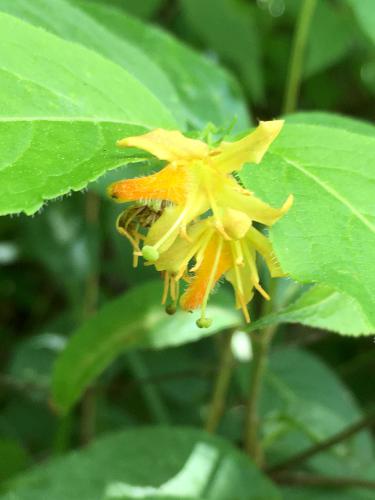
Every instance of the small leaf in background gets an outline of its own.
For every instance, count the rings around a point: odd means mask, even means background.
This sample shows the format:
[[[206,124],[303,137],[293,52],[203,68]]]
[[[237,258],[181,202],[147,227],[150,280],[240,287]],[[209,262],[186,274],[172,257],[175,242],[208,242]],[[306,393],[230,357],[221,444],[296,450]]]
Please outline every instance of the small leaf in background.
[[[236,326],[240,323],[238,312],[233,309],[232,302],[230,308],[225,307],[228,299],[225,293],[218,294],[206,311],[213,319],[213,323],[209,328],[203,329],[196,328],[195,321],[199,315],[199,310],[194,314],[178,311],[174,316],[168,316],[160,304],[162,287],[162,281],[146,283],[133,288],[122,296],[110,302],[76,331],[56,363],[53,379],[53,396],[56,406],[63,412],[67,411],[77,400],[92,381],[122,352],[136,348],[146,348],[159,349],[195,341],[204,336],[208,336],[222,330]]]
[[[20,444],[13,440],[0,438],[0,492],[2,489],[2,483],[25,469],[29,464],[30,458],[25,449]]]
[[[370,39],[375,45],[375,13],[374,4],[373,0],[346,0],[346,1],[352,9],[363,31]]]
[[[311,353],[301,349],[286,347],[274,350],[271,354],[264,382],[264,390],[260,403],[263,426],[263,442],[268,459],[267,463],[271,466],[279,463],[320,441],[329,437],[357,421],[363,416],[352,394],[335,373]],[[334,447],[330,448],[308,460],[307,465],[311,472],[325,474],[328,470],[331,475],[365,477],[373,466],[374,452],[369,431],[363,431]],[[249,374],[247,365],[243,364],[237,367],[236,372],[242,390],[246,393]]]
[[[146,25],[116,9],[110,7],[105,4],[93,4],[92,2],[78,1],[78,5],[99,22],[118,36],[143,50],[156,63],[162,68],[174,85],[185,110],[186,117],[190,125],[195,128],[204,128],[209,121],[218,126],[228,127],[236,117],[235,130],[241,131],[249,126],[249,117],[246,104],[238,83],[223,68],[192,50],[170,34],[155,26]]]
[[[241,178],[246,186],[264,200],[278,207],[287,194],[293,193],[295,200],[290,212],[269,231],[283,269],[298,281],[320,283],[354,297],[360,305],[370,324],[375,324],[375,224],[375,206],[373,200],[375,138],[370,136],[330,126],[287,124],[261,164],[242,169]]]
[[[375,333],[375,326],[371,325],[357,301],[353,298],[324,286],[316,285],[310,289],[288,306],[272,314],[264,316],[250,325],[251,330],[255,330],[263,328],[272,324],[289,323],[300,323],[312,327],[319,328],[350,336],[370,335]]]
[[[344,6],[340,4],[336,5],[325,0],[321,0],[317,4],[312,21],[306,51],[306,59],[304,65],[304,78],[308,78],[317,73],[321,72],[335,64],[347,55],[353,44],[355,32],[351,18]],[[319,36],[315,35],[319,32]]]
[[[46,466],[38,468],[21,478],[14,484],[15,488],[9,495],[2,496],[0,500],[40,500],[44,498],[52,500],[107,500],[157,497],[194,498],[212,500],[225,500],[237,498],[244,500],[282,500],[275,486],[252,464],[247,457],[220,439],[198,430],[186,428],[155,428],[151,427],[113,434],[99,440],[86,450],[73,453]]]
[[[147,127],[164,126],[175,126],[174,120],[167,109],[140,83],[120,67],[83,47],[65,41],[6,14],[0,14],[0,27],[2,34],[2,43],[0,53],[4,75],[1,86],[0,111],[2,117],[0,150],[2,161],[0,184],[5,187],[0,200],[0,214],[24,211],[30,215],[42,205],[43,200],[53,198],[68,192],[72,189],[78,190],[107,170],[126,163],[126,156],[115,149],[115,141],[120,137],[138,133]],[[17,46],[12,42],[17,38]]]
[[[198,0],[180,0],[182,11],[192,28],[197,34],[206,47],[218,54],[223,60],[234,66],[240,75],[244,85],[247,89],[251,100],[258,103],[263,101],[264,95],[263,69],[261,63],[261,48],[254,9],[245,3],[234,0],[206,0],[202,2]]]

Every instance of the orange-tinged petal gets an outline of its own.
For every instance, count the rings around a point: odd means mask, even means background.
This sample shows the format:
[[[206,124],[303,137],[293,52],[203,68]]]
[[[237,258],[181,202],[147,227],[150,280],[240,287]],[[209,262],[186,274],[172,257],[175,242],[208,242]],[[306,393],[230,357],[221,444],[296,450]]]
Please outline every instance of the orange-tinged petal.
[[[214,236],[211,240],[206,249],[203,260],[191,284],[181,298],[180,303],[181,307],[185,310],[193,310],[201,306],[205,298],[207,290],[207,286],[211,283],[211,291],[216,283],[224,273],[226,273],[232,264],[231,255],[230,251],[226,245],[223,245],[214,276],[212,278],[213,264],[216,258],[219,240],[222,236]]]
[[[213,164],[221,171],[227,173],[240,170],[244,163],[259,163],[270,146],[280,132],[284,123],[284,120],[275,120],[271,121],[260,121],[259,126],[252,132],[240,140],[230,143],[222,143],[218,148],[220,152],[213,157]]]
[[[143,135],[125,138],[118,141],[117,145],[121,147],[135,147],[149,152],[161,160],[166,160],[170,162],[178,160],[187,160],[203,158],[208,155],[209,149],[208,145],[204,142],[186,137],[178,131],[173,131],[157,129]]]
[[[108,187],[108,195],[119,202],[126,202],[136,200],[164,200],[179,204],[184,203],[186,196],[186,187],[187,177],[185,169],[181,167],[168,166],[154,174],[143,177],[125,180],[114,183]]]

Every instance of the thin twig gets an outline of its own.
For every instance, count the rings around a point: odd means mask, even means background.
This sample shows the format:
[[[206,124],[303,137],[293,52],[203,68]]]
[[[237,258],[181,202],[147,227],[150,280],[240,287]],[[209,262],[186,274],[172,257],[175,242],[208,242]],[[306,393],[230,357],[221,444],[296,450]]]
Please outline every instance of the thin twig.
[[[221,358],[211,402],[205,427],[206,431],[213,433],[215,432],[220,422],[224,409],[234,363],[231,347],[231,342],[233,331],[231,331],[223,334],[224,338],[222,349]]]
[[[375,489],[375,481],[360,478],[342,477],[333,477],[300,473],[294,474],[279,473],[271,476],[276,483],[290,485],[298,485],[309,486],[341,488],[356,487]]]
[[[345,429],[336,434],[297,454],[280,463],[267,468],[266,471],[271,474],[287,469],[300,464],[315,455],[347,439],[364,428],[372,426],[375,422],[375,412],[374,412],[357,422],[349,426]]]

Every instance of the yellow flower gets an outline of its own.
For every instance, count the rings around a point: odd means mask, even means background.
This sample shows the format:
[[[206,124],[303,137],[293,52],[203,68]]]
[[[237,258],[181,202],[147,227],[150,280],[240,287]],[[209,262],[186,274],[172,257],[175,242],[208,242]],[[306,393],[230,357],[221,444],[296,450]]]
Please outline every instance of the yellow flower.
[[[250,321],[247,305],[252,298],[254,287],[265,299],[269,300],[269,296],[260,285],[256,262],[256,253],[262,256],[269,270],[272,277],[280,277],[284,275],[273,252],[271,244],[267,238],[251,225],[240,238],[228,240],[215,228],[213,220],[209,217],[191,225],[188,229],[188,239],[178,237],[172,246],[162,254],[155,264],[156,269],[165,273],[165,286],[163,298],[165,304],[170,289],[172,301],[176,304],[178,299],[179,282],[182,277],[190,284],[180,300],[180,304],[183,309],[189,311],[201,307],[201,316],[198,326],[209,326],[209,321],[206,315],[206,308],[210,294],[219,280],[223,276],[230,282],[234,289],[236,300],[236,307],[242,309],[246,322]],[[191,261],[193,265],[189,268]]]
[[[187,138],[177,131],[158,130],[139,136],[126,138],[118,141],[118,146],[140,148],[167,162],[166,166],[158,172],[148,176],[116,182],[108,188],[109,195],[118,202],[137,202],[118,217],[117,228],[133,245],[136,264],[140,255],[164,274],[165,282],[163,304],[170,294],[173,303],[168,312],[174,312],[178,302],[184,310],[191,310],[201,307],[202,314],[197,324],[202,327],[209,326],[211,320],[206,317],[206,308],[209,296],[219,279],[224,276],[234,288],[237,308],[242,309],[246,321],[250,321],[247,306],[256,288],[267,300],[268,295],[260,285],[256,262],[256,253],[260,254],[266,262],[272,276],[283,276],[282,272],[273,252],[271,244],[253,225],[253,221],[271,226],[290,208],[293,199],[291,194],[280,209],[274,208],[260,200],[240,185],[233,175],[241,169],[246,162],[259,163],[282,127],[284,121],[277,120],[268,122],[261,122],[254,132],[235,142],[223,142],[212,148],[202,141]],[[179,285],[181,278],[188,282],[188,287],[179,300]]]
[[[108,189],[109,195],[118,202],[141,201],[145,204],[152,200],[166,201],[171,203],[150,229],[145,240],[143,255],[147,260],[154,261],[171,246],[179,234],[186,237],[186,229],[189,223],[211,210],[215,227],[228,241],[234,228],[231,211],[236,211],[241,221],[241,226],[248,227],[254,221],[269,225],[274,223],[289,209],[293,197],[289,197],[280,209],[273,208],[260,200],[239,185],[232,173],[240,170],[246,162],[259,163],[269,147],[280,131],[283,124],[282,120],[260,122],[256,130],[236,142],[223,142],[212,149],[204,142],[183,136],[180,132],[158,129],[140,136],[126,138],[117,142],[120,147],[136,147],[142,149],[167,162],[166,166],[157,173],[140,178],[129,179],[112,184]]]

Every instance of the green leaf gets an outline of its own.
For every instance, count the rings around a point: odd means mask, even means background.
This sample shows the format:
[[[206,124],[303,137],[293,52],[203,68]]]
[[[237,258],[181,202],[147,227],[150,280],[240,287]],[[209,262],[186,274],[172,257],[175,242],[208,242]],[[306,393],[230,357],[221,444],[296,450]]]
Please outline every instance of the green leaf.
[[[334,372],[314,355],[304,350],[293,348],[278,348],[271,353],[264,381],[264,387],[260,402],[260,409],[263,425],[262,433],[268,464],[272,465],[279,463],[324,439],[333,435],[362,418],[363,415],[351,393]],[[373,468],[374,456],[373,444],[369,431],[363,431],[306,461],[305,466],[313,472],[334,475],[363,477]],[[247,395],[249,374],[247,366],[238,366],[237,373],[243,392]]]
[[[337,114],[318,111],[316,112],[300,112],[285,116],[287,123],[296,124],[321,125],[328,127],[336,128],[364,135],[375,136],[375,126],[371,123],[346,116]]]
[[[133,15],[143,18],[151,18],[162,6],[165,0],[148,0],[144,1],[134,0],[93,0],[92,4],[93,3],[104,4],[109,4],[112,6],[123,9]]]
[[[246,104],[237,82],[222,68],[192,50],[171,35],[157,27],[143,24],[138,20],[116,9],[103,4],[99,5],[88,2],[79,1],[78,5],[98,21],[118,36],[138,47],[151,57],[154,62],[158,64],[169,77],[176,89],[189,123],[194,128],[204,128],[209,121],[218,126],[227,127],[232,123],[233,117],[237,118],[235,129],[240,131],[249,126],[249,117]]]
[[[280,500],[279,493],[270,481],[251,463],[247,457],[222,440],[195,429],[183,428],[155,428],[151,427],[113,434],[99,440],[83,451],[72,453],[65,457],[38,468],[26,475],[16,483],[15,487],[9,495],[2,496],[1,500],[40,500],[45,497],[51,500],[105,500],[143,498],[166,498],[220,500],[239,498],[245,500]]]
[[[353,43],[353,39],[354,31],[351,17],[343,7],[342,5],[335,5],[324,0],[318,2],[315,10],[310,29],[310,35],[308,39],[303,73],[305,78],[309,77],[328,68],[342,59],[349,51]]]
[[[294,193],[295,201],[288,214],[279,221],[270,231],[275,250],[285,271],[296,281],[325,284],[332,289],[354,297],[362,308],[370,323],[375,324],[375,211],[373,186],[375,181],[374,169],[375,137],[327,126],[287,124],[261,164],[245,168],[241,174],[242,182],[260,197],[278,207],[289,193]]]
[[[365,34],[375,43],[375,13],[374,4],[373,0],[346,0],[353,10],[362,29]]]
[[[225,294],[218,294],[210,304],[207,311],[208,316],[213,318],[213,323],[208,329],[200,329],[194,324],[200,312],[191,314],[179,311],[171,317],[167,315],[160,303],[162,288],[162,281],[146,283],[132,289],[122,296],[109,303],[77,330],[70,340],[65,351],[61,354],[56,363],[53,378],[53,395],[55,403],[61,411],[67,411],[77,400],[90,383],[122,352],[136,348],[146,348],[159,349],[194,341],[222,330],[240,324],[239,313],[232,308],[225,307],[227,300]]]
[[[255,102],[261,102],[264,98],[264,86],[261,59],[261,50],[256,19],[254,11],[250,6],[235,0],[206,0],[202,2],[198,0],[180,0],[183,13],[190,25],[209,50],[215,51],[221,57],[236,68],[249,92],[251,99]]]
[[[370,324],[357,301],[353,298],[324,286],[317,285],[311,288],[294,302],[286,307],[272,314],[263,317],[259,320],[254,322],[250,325],[251,330],[259,329],[272,324],[287,323],[301,323],[308,326],[329,330],[344,335],[358,336],[375,334],[375,327]]]
[[[174,87],[163,71],[141,50],[132,44],[107,30],[106,28],[79,9],[64,0],[54,0],[54,9],[50,9],[50,2],[46,0],[35,0],[31,3],[27,0],[0,0],[0,9],[46,30],[68,41],[75,42],[93,50],[121,66],[131,75],[144,85],[176,118],[181,126],[185,125],[186,119]]]
[[[3,188],[0,204],[0,214],[13,213],[21,211],[32,214],[42,205],[44,200],[54,198],[73,190],[81,189],[104,172],[129,161],[129,157],[115,149],[115,140],[124,136],[140,132],[150,127],[175,127],[175,122],[168,110],[139,82],[122,68],[85,48],[62,40],[44,31],[6,14],[0,14],[0,28],[2,35],[0,54],[2,77],[0,99],[0,183]]]

